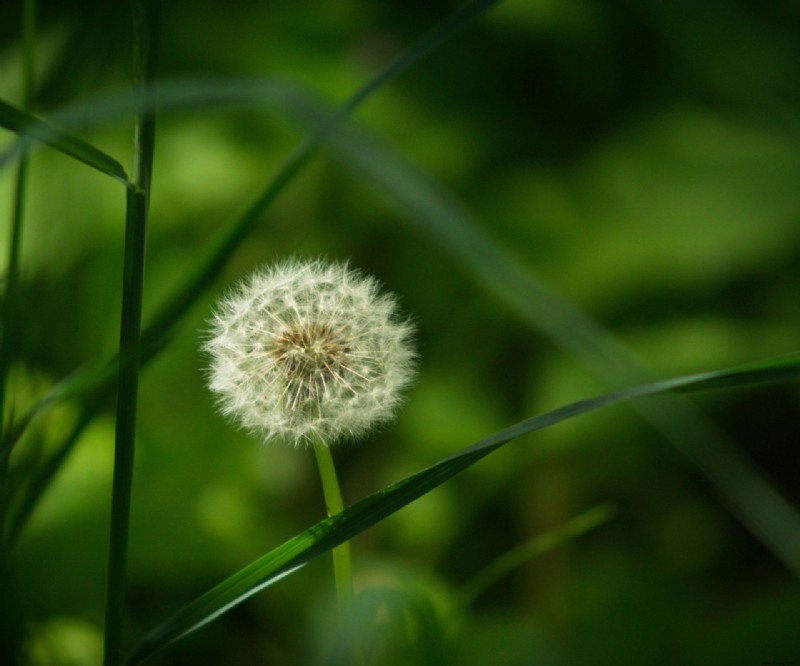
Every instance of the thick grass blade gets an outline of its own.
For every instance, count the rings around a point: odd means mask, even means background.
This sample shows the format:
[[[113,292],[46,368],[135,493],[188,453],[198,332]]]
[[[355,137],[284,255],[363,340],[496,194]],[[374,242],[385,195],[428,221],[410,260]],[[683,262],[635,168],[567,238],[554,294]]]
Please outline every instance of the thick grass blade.
[[[63,129],[26,111],[15,107],[0,99],[0,126],[12,131],[24,137],[38,141],[110,176],[127,186],[131,185],[125,170],[117,160],[83,140]],[[16,151],[24,151],[25,141],[17,145]]]
[[[138,114],[134,128],[134,147],[132,177],[133,186],[126,190],[126,218],[119,353],[120,365],[118,372],[114,461],[104,632],[104,666],[117,666],[122,663],[129,527],[134,459],[135,455],[138,394],[141,348],[141,319],[144,285],[144,265],[155,142],[156,107],[154,103]],[[160,0],[137,0],[133,5],[134,58],[139,87],[147,99],[152,96],[151,88],[154,80],[158,53],[160,22]]]
[[[758,382],[800,380],[800,355],[760,365],[688,376],[620,390],[577,402],[520,422],[472,445],[424,470],[371,495],[341,512],[317,524],[281,545],[224,581],[177,613],[150,633],[133,649],[125,663],[131,666],[141,663],[175,641],[201,627],[248,598],[294,572],[309,562],[376,524],[447,481],[512,440],[578,416],[615,404],[671,392],[697,390],[713,387],[730,387]],[[794,543],[796,550],[800,554],[800,543]]]

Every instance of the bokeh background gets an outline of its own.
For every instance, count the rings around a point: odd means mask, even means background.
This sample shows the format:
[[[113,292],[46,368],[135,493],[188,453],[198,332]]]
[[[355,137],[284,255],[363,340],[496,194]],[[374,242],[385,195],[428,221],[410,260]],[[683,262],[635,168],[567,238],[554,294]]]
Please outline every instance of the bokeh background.
[[[669,377],[795,352],[800,342],[800,4],[783,0],[506,0],[372,98],[355,116],[471,208],[487,236],[615,334],[657,374]],[[381,607],[378,626],[370,626],[387,664],[748,664],[800,662],[800,585],[736,519],[713,487],[675,448],[623,406],[520,439],[353,541],[357,585]],[[417,324],[420,374],[396,423],[362,443],[335,451],[346,498],[352,502],[520,419],[605,390],[604,385],[555,343],[533,330],[448,254],[396,212],[365,178],[322,154],[281,195],[142,378],[131,535],[129,633],[132,641],[228,575],[325,516],[313,454],[257,442],[218,417],[205,385],[200,340],[214,301],[238,278],[262,263],[291,255],[345,259],[382,280]],[[21,348],[13,379],[17,411],[90,358],[113,354],[118,334],[124,207],[122,186],[58,153],[42,149],[33,157],[23,258]],[[297,0],[286,2],[164,2],[160,78],[280,76],[339,103],[460,3]],[[96,664],[101,646],[114,416],[107,410],[89,426],[19,543],[12,578],[0,589],[9,623],[3,659],[22,648],[25,664]],[[200,109],[163,114],[158,123],[144,317],[164,300],[303,136],[291,117],[265,109]],[[152,664],[325,664],[334,610],[330,560],[325,556],[162,653]],[[46,1],[40,7],[38,112],[43,113],[130,82],[130,19],[127,3]],[[800,502],[800,393],[796,384],[691,396],[788,498]],[[609,522],[516,569],[465,608],[458,605],[461,586],[502,552],[609,500],[617,510]],[[9,2],[0,21],[0,94],[18,101],[20,2]],[[132,122],[116,122],[81,134],[128,166]],[[37,436],[56,446],[76,417],[76,405],[66,403],[36,423]],[[0,220],[7,227],[11,212],[13,169],[0,171]]]

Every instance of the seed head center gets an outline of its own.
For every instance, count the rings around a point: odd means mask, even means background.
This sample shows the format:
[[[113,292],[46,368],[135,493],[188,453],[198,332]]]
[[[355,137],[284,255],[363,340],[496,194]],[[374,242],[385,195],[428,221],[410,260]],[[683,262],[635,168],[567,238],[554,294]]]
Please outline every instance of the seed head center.
[[[307,382],[326,381],[330,378],[335,378],[345,361],[348,349],[341,339],[341,335],[329,326],[296,325],[286,330],[275,340],[272,350],[273,357],[284,367],[290,380]]]

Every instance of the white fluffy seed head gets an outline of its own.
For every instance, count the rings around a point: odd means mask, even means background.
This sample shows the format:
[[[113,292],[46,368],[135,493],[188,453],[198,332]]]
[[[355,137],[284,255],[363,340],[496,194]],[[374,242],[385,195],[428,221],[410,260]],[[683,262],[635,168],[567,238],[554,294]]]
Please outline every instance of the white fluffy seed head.
[[[248,277],[221,301],[211,322],[210,335],[203,348],[210,356],[209,385],[223,414],[266,440],[279,439],[300,446],[316,442],[329,445],[347,438],[357,438],[391,418],[400,402],[400,393],[413,377],[412,325],[398,316],[396,300],[390,295],[380,293],[377,281],[342,264],[316,260],[308,262],[292,260],[263,268]]]

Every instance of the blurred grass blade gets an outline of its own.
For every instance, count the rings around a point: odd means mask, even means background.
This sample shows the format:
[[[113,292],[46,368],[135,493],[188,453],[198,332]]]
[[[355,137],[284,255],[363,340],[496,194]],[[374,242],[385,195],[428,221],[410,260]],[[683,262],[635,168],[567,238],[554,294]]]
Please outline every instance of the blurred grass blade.
[[[108,395],[97,398],[84,409],[75,425],[71,428],[70,433],[52,454],[30,476],[27,488],[20,505],[14,513],[5,543],[3,545],[6,554],[13,549],[21,533],[42,496],[46,491],[76,444],[84,430],[92,420],[96,411],[99,407],[94,404],[102,405],[108,402]]]
[[[614,506],[608,502],[597,506],[567,521],[563,524],[536,536],[504,553],[468,580],[461,589],[461,603],[465,606],[469,605],[489,587],[519,567],[572,539],[596,528],[611,519],[615,512]]]
[[[142,364],[159,352],[175,326],[219,274],[227,260],[252,230],[269,206],[307,163],[327,136],[333,133],[342,119],[377,91],[441,45],[458,31],[482,15],[501,0],[474,0],[454,13],[400,54],[341,105],[335,113],[320,118],[319,114],[308,115],[308,104],[301,101],[298,91],[290,86],[268,80],[216,82],[210,81],[187,81],[162,84],[158,90],[160,110],[189,107],[196,110],[208,106],[225,106],[257,103],[281,111],[285,114],[302,116],[313,131],[286,159],[265,189],[229,223],[223,236],[171,299],[162,306],[142,333]],[[0,443],[0,458],[8,453],[37,414],[52,404],[113,382],[117,365],[116,359],[112,359],[103,371],[95,366],[77,370],[74,376],[60,383],[27,410]],[[88,126],[125,117],[139,109],[128,91],[93,99],[55,115],[65,125]],[[8,153],[0,157],[0,168],[14,156]],[[151,104],[153,97],[139,96],[139,103]]]
[[[27,155],[22,154],[18,163],[12,206],[12,218],[8,239],[8,249],[5,273],[5,289],[0,316],[2,327],[0,334],[0,432],[5,433],[7,429],[6,413],[9,374],[18,350],[20,269],[22,250],[22,244],[29,173],[29,160]],[[21,97],[24,113],[33,107],[35,88],[36,54],[36,0],[24,0],[22,14],[23,51],[22,56]],[[8,502],[0,496],[0,571],[4,569],[3,554],[5,550]],[[5,491],[9,463],[6,457],[0,455],[0,491]]]
[[[699,390],[704,387],[726,387],[757,382],[800,380],[800,355],[786,359],[730,370],[693,375],[620,390],[574,403],[523,421],[478,442],[420,472],[371,495],[330,518],[322,521],[281,545],[224,581],[180,611],[145,637],[132,651],[125,663],[132,666],[149,658],[171,643],[201,627],[236,605],[300,568],[310,561],[369,528],[447,481],[513,439],[614,404],[673,391]],[[800,555],[800,541],[793,546]]]
[[[304,141],[285,163],[262,194],[254,200],[254,206],[265,208],[275,196],[268,193],[275,189],[275,194],[287,184],[305,163],[339,119],[343,118],[373,94],[439,47],[460,30],[484,14],[502,0],[472,0],[449,16],[396,57],[338,107],[337,114]],[[45,143],[129,184],[125,171],[119,163],[92,146],[52,124],[24,112],[0,100],[0,125]],[[186,88],[166,86],[159,89],[160,107],[189,107],[227,105],[253,102],[252,92],[245,92],[244,100],[237,92],[241,87],[238,82],[226,87],[213,82],[196,83]],[[141,107],[142,99],[135,101],[127,93],[83,102],[54,115],[65,126],[91,126],[129,116],[134,111],[146,110]],[[0,170],[11,161],[20,149],[19,144],[0,156]],[[209,88],[211,93],[204,98],[203,92]],[[262,94],[258,101],[269,103]],[[246,86],[252,91],[252,81]],[[182,100],[183,92],[190,93]],[[280,106],[281,100],[273,100]]]
[[[346,126],[330,138],[331,145],[341,160],[378,188],[412,228],[429,238],[466,271],[478,285],[486,289],[535,329],[547,335],[553,343],[565,349],[608,387],[648,383],[654,380],[652,373],[616,338],[585,313],[562,297],[493,241],[461,203],[389,146],[364,132]],[[689,401],[673,396],[635,404],[633,408],[711,480],[730,510],[786,567],[800,577],[800,513],[773,488],[769,480],[711,423]],[[308,109],[312,115],[320,110]]]
[[[118,365],[115,358],[114,362],[104,363],[92,363],[82,367],[61,381],[18,418],[0,443],[0,460],[5,460],[30,423],[37,414],[49,406],[69,399],[79,395],[84,395],[106,386],[111,386],[116,377]]]
[[[174,96],[186,105],[204,104],[203,98],[208,92],[216,103],[230,103],[238,98],[245,103],[254,101],[267,104],[292,116],[303,115],[306,125],[312,127],[312,132],[286,159],[265,189],[227,226],[227,231],[207,257],[202,260],[183,288],[161,307],[144,333],[145,338],[156,341],[170,330],[218,275],[227,260],[251,231],[269,206],[307,163],[324,141],[335,132],[345,118],[375,92],[386,85],[444,43],[458,31],[487,12],[498,0],[477,0],[467,4],[444,20],[393,60],[330,114],[308,114],[308,107],[299,92],[290,86],[268,81],[233,82],[226,89],[214,84],[209,87],[190,84]],[[165,103],[170,104],[173,90],[163,89]]]
[[[57,150],[114,178],[127,186],[131,185],[127,175],[121,164],[113,158],[90,144],[51,123],[37,117],[32,114],[17,108],[0,99],[0,126],[17,133],[28,138],[37,140]]]
[[[295,87],[270,79],[218,83],[206,82],[178,82],[159,88],[160,108],[263,104],[319,132],[298,148],[261,196],[231,225],[219,245],[143,332],[143,358],[152,356],[165,341],[183,315],[215,277],[240,241],[249,233],[264,210],[308,159],[307,146],[325,138],[342,160],[380,190],[413,228],[434,242],[475,280],[535,329],[541,331],[581,362],[608,387],[648,383],[655,379],[615,337],[541,281],[537,276],[493,242],[463,205],[389,146],[364,132],[338,124],[325,105]],[[687,401],[665,398],[660,402],[636,404],[634,408],[715,483],[735,515],[792,570],[800,573],[800,560],[792,544],[800,539],[800,518],[744,456]],[[96,109],[129,109],[131,103],[120,96],[94,102]],[[31,418],[40,408],[36,404],[29,413]]]

